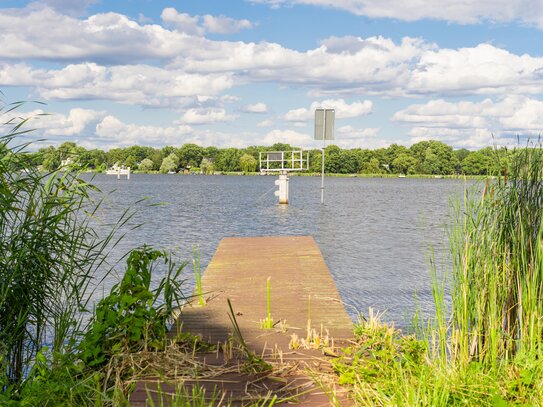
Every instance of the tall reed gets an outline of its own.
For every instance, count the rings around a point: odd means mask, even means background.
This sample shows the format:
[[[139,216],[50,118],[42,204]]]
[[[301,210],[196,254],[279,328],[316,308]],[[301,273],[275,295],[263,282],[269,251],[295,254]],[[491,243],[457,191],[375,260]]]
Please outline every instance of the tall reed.
[[[19,136],[29,130],[23,130],[26,119],[17,120],[9,119],[5,121],[12,129],[0,139],[0,385],[20,384],[42,346],[48,342],[53,355],[59,356],[73,344],[83,321],[82,313],[87,307],[96,271],[104,268],[108,245],[115,244],[114,233],[99,238],[89,223],[100,203],[91,200],[91,195],[96,189],[80,177],[80,171],[40,173],[27,155],[27,144],[16,145]],[[10,112],[21,104],[4,107],[4,113]],[[126,215],[117,226],[121,226],[127,219]]]
[[[542,221],[543,199],[543,149],[539,146],[535,148],[525,148],[517,150],[502,176],[496,180],[487,181],[483,191],[466,190],[463,202],[456,202],[454,213],[454,225],[449,236],[453,261],[451,290],[452,300],[452,316],[450,329],[447,334],[450,338],[449,355],[459,361],[475,360],[493,363],[499,360],[508,359],[521,352],[529,353],[540,352],[543,332],[543,234]]]
[[[198,300],[200,306],[204,306],[206,303],[203,295],[202,286],[202,275],[201,266],[200,249],[199,245],[195,248],[193,245],[192,250],[192,259],[195,282],[196,293]]]

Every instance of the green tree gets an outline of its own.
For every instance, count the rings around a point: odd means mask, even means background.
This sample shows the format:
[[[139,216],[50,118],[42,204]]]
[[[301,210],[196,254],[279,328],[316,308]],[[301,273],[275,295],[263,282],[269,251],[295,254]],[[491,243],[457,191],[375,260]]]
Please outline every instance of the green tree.
[[[418,160],[416,172],[423,174],[453,174],[457,166],[458,160],[451,147],[441,142],[433,140],[419,142],[413,145],[409,148],[410,154]]]
[[[213,159],[207,158],[203,158],[200,164],[200,168],[202,173],[208,175],[212,175],[214,172],[214,164]]]
[[[458,161],[461,162],[470,154],[470,151],[464,148],[456,150],[455,149],[454,153]]]
[[[157,171],[158,170],[159,170],[161,165],[164,158],[162,151],[158,149],[153,149],[153,150],[147,158],[149,158],[153,163],[153,170]]]
[[[203,157],[210,159],[216,159],[219,154],[220,150],[217,147],[211,146],[204,148],[202,150]]]
[[[341,150],[339,146],[334,145],[330,145],[325,148],[325,173],[339,173],[342,164],[341,159]],[[321,166],[322,168],[322,163]]]
[[[231,172],[240,170],[239,163],[241,153],[238,149],[234,148],[221,149],[216,159],[215,164],[217,170],[222,171]]]
[[[497,175],[501,173],[506,164],[508,157],[505,151],[497,151],[490,147],[472,152],[462,161],[461,166],[462,173],[468,175]]]
[[[392,165],[392,171],[402,174],[411,174],[415,173],[415,171],[417,164],[417,159],[411,156],[407,153],[402,153],[393,160]]]
[[[131,168],[132,170],[136,170],[138,167],[136,157],[132,155],[129,155],[124,161],[124,165]]]
[[[384,172],[383,168],[381,164],[377,158],[371,158],[370,160],[364,163],[361,169],[361,173],[366,174],[383,174]]]
[[[42,158],[37,161],[41,161],[41,164],[44,170],[48,171],[52,171],[60,167],[61,162],[60,157],[56,150],[52,145],[48,147],[39,149],[39,156]]]
[[[140,162],[144,160],[146,158],[153,152],[153,148],[144,146],[134,145],[136,146],[131,146],[124,149],[124,153],[128,156],[134,156],[136,160],[136,162]]]
[[[160,172],[163,173],[167,173],[171,171],[176,171],[177,169],[179,160],[177,156],[173,153],[172,153],[165,158],[164,158],[160,168]]]
[[[400,145],[394,143],[384,150],[385,162],[385,164],[388,164],[389,166],[393,166],[393,161],[399,156],[403,154],[407,154],[408,152],[408,148],[404,146]]]
[[[320,173],[322,169],[322,154],[321,150],[317,149],[313,149],[309,151],[309,172],[314,173]]]
[[[276,143],[271,146],[269,151],[288,151],[299,150],[299,148],[292,147],[290,144],[280,143]]]
[[[148,172],[153,170],[154,165],[153,161],[148,158],[146,158],[142,160],[138,168],[139,168],[140,171],[143,171]]]
[[[75,142],[64,142],[58,147],[57,152],[59,156],[60,160],[65,160],[69,158],[76,159],[80,156],[79,155],[85,151],[85,149],[77,146]]]
[[[114,148],[106,152],[107,159],[107,163],[109,166],[113,166],[113,165],[118,163],[119,165],[122,164],[127,156],[125,151],[123,149],[119,148]]]
[[[102,167],[105,168],[107,160],[107,156],[105,152],[99,149],[94,149],[92,150],[87,150],[80,154],[79,158],[81,165],[97,171],[99,171]]]
[[[201,147],[195,144],[188,143],[183,145],[182,147],[176,150],[176,154],[179,158],[180,165],[185,168],[190,167],[197,167],[201,162],[204,157],[204,149]]]
[[[164,157],[168,157],[171,154],[177,152],[175,151],[176,149],[172,146],[163,146],[161,150]],[[177,155],[178,157],[180,156],[178,155]]]
[[[250,172],[255,172],[258,163],[257,161],[252,155],[245,153],[240,157],[239,161],[239,165],[242,171],[246,174]]]

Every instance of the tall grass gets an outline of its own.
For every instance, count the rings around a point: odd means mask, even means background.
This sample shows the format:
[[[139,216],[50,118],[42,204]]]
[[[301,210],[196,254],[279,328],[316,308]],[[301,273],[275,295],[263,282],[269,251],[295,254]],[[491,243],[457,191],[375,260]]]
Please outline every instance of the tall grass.
[[[392,327],[370,318],[361,322],[355,331],[357,342],[343,350],[343,354],[333,363],[340,382],[350,387],[352,398],[361,405],[394,406],[448,406],[453,405],[476,406],[543,405],[543,148],[538,146],[534,148],[523,148],[516,150],[500,178],[489,180],[486,184],[468,188],[452,207],[452,223],[449,230],[450,253],[452,257],[451,269],[442,280],[435,264],[431,264],[435,313],[433,322],[416,330],[418,337],[402,335]]]
[[[541,147],[519,149],[502,177],[494,182],[487,182],[481,195],[468,191],[464,195],[463,205],[456,204],[454,225],[451,229],[450,240],[453,262],[451,291],[452,301],[450,356],[462,361],[474,360],[492,363],[515,356],[519,352],[530,353],[541,352],[543,328],[543,253],[542,243],[543,177],[543,151]]]
[[[92,280],[97,270],[104,267],[108,246],[114,244],[113,233],[100,238],[89,224],[100,202],[93,203],[91,195],[95,188],[81,178],[79,171],[40,173],[26,154],[27,144],[15,144],[21,134],[29,131],[22,128],[27,119],[8,119],[3,123],[11,126],[11,130],[0,139],[0,382],[4,386],[21,384],[42,346],[47,343],[55,360],[72,347],[83,322],[83,312],[87,307],[93,285]],[[16,104],[3,107],[3,113],[11,112],[21,104]],[[121,226],[127,219],[126,215],[117,226]]]

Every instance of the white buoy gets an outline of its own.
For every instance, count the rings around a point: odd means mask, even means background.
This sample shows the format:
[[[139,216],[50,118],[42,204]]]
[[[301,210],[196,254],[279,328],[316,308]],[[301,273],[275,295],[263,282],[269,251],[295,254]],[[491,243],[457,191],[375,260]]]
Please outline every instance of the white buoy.
[[[275,195],[278,196],[279,200],[279,204],[288,204],[288,183],[289,179],[288,175],[288,171],[282,171],[279,175],[279,179],[275,181],[275,185],[278,185],[279,187],[278,191],[275,191]]]

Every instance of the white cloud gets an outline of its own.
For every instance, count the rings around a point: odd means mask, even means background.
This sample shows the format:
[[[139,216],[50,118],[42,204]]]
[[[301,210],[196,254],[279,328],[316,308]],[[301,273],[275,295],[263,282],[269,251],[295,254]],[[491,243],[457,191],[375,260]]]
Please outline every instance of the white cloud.
[[[203,25],[208,32],[213,33],[228,34],[237,32],[243,29],[249,29],[253,28],[252,23],[248,20],[244,19],[240,20],[236,20],[228,17],[223,16],[219,16],[205,15],[203,18]]]
[[[269,118],[258,123],[257,126],[260,127],[264,128],[265,127],[272,127],[274,124],[275,123],[271,120]]]
[[[83,14],[90,5],[97,3],[97,0],[76,0],[78,1],[70,0],[41,0],[33,6],[38,6],[41,4],[48,5],[48,6],[66,14],[71,15],[77,16]]]
[[[117,13],[97,14],[82,20],[63,15],[49,7],[29,7],[22,9],[0,9],[0,58],[6,60],[32,60],[70,61],[76,67],[87,69],[93,64],[105,69],[103,83],[118,70],[117,79],[125,75],[134,82],[123,80],[124,86],[119,93],[120,97],[144,100],[160,99],[160,90],[194,94],[193,83],[212,84],[211,92],[201,91],[203,95],[214,94],[234,85],[258,82],[273,82],[282,85],[304,86],[315,96],[330,95],[334,97],[360,95],[404,96],[435,95],[441,96],[461,95],[536,94],[543,92],[543,58],[527,55],[518,55],[488,44],[458,49],[443,49],[417,38],[405,38],[397,43],[381,36],[365,38],[350,36],[325,38],[318,48],[300,51],[269,42],[213,41],[202,36],[200,17],[180,13],[171,8],[164,9],[162,16],[165,23],[185,25],[184,32],[168,29],[156,24],[143,24]],[[63,98],[114,98],[115,92],[105,93],[83,72],[81,90],[50,89],[47,96]],[[14,85],[29,83],[28,75],[33,74],[33,80],[47,90],[46,79],[54,70],[27,69],[20,72],[12,73],[0,83]],[[144,75],[143,84],[158,85],[159,92],[153,94],[139,90],[138,74]],[[183,92],[167,76],[185,76],[187,92]],[[167,63],[165,68],[149,64],[149,60]],[[104,90],[119,90],[113,83]],[[155,81],[149,78],[149,73],[160,78]],[[218,26],[222,19],[218,17],[213,20]],[[61,69],[56,71],[63,75],[70,74]],[[44,72],[44,79],[40,81],[39,72]]]
[[[90,127],[98,123],[106,114],[105,112],[88,109],[74,108],[69,111],[67,115],[59,113],[46,113],[43,109],[38,109],[28,112],[17,112],[18,117],[30,118],[28,127],[35,129],[35,131],[30,133],[29,136],[43,137],[47,139],[52,138],[71,138],[79,135],[85,132]]]
[[[508,143],[515,139],[516,135],[538,137],[543,131],[543,101],[521,96],[510,96],[497,100],[485,99],[479,102],[464,101],[453,103],[442,100],[435,100],[422,104],[415,104],[395,113],[392,119],[397,122],[413,126],[409,133],[412,142],[430,139],[438,139],[456,147],[479,148],[490,145],[495,141],[499,143]]]
[[[527,55],[518,56],[507,51],[488,44],[481,44],[473,48],[447,49],[428,51],[421,55],[416,67],[413,69],[407,91],[412,94],[416,92],[423,94],[452,94],[456,93],[469,94],[530,93],[540,93],[542,89],[542,78],[543,58],[534,58]]]
[[[311,106],[311,110],[313,111],[318,108],[335,109],[336,118],[342,119],[358,117],[370,114],[373,108],[373,104],[370,100],[360,101],[354,102],[350,104],[343,99],[328,99],[321,102],[313,102]]]
[[[146,126],[126,123],[113,116],[106,116],[96,127],[96,138],[89,140],[95,146],[97,145],[103,148],[108,148],[120,146],[143,145],[161,147],[165,145],[170,145],[179,146],[186,143],[192,143],[203,146],[230,147],[235,147],[240,148],[255,144],[255,134],[232,134],[219,131],[203,130],[195,129],[187,125],[182,124],[175,126]]]
[[[177,31],[171,31],[154,24],[141,25],[124,15],[112,12],[93,15],[83,20],[74,18],[47,7],[35,7],[31,5],[21,9],[0,9],[0,41],[3,45],[0,49],[0,58],[21,59],[41,59],[58,61],[67,60],[87,60],[129,63],[151,58],[164,59],[177,55],[184,50],[190,50],[194,43],[190,36]]]
[[[233,81],[231,76],[227,74],[209,74],[205,75],[193,74],[146,65],[123,65],[106,67],[92,63],[70,64],[59,70],[50,70],[34,69],[22,64],[11,65],[7,64],[0,64],[0,85],[14,85],[35,86],[42,97],[46,99],[62,100],[79,99],[94,99],[111,100],[131,104],[137,104],[147,106],[162,106],[169,107],[186,105],[187,101],[182,99],[195,97],[210,98],[233,86]]]
[[[114,116],[108,115],[96,126],[95,133],[97,138],[95,142],[101,145],[112,146],[128,146],[137,144],[150,146],[179,145],[183,144],[186,136],[192,132],[192,127],[183,125],[166,127],[152,126],[144,126],[132,124],[126,124]]]
[[[187,110],[181,118],[181,122],[189,124],[193,124],[197,125],[204,124],[209,124],[218,122],[222,122],[234,120],[235,116],[231,115],[227,115],[225,109],[219,108],[192,108]]]
[[[362,50],[367,47],[379,49],[379,47],[371,41],[366,41],[359,37],[351,36],[347,36],[339,37],[333,36],[321,41],[321,44],[326,48],[327,52],[334,54],[349,54],[354,55]]]
[[[292,109],[285,114],[284,119],[291,122],[304,122],[313,119],[316,108],[335,109],[336,118],[341,119],[358,117],[366,115],[372,112],[373,107],[373,103],[367,100],[354,102],[350,104],[343,99],[329,99],[319,102],[313,102],[309,109],[305,108]]]
[[[267,105],[261,102],[258,103],[246,105],[242,108],[242,111],[248,113],[266,113],[268,110]]]
[[[171,65],[192,72],[232,72],[242,82],[255,82],[266,81],[289,85],[306,86],[316,95],[353,95],[416,96],[432,94],[462,95],[512,93],[543,93],[543,58],[526,55],[517,55],[489,44],[481,44],[475,47],[455,49],[440,49],[419,39],[405,38],[398,44],[384,37],[358,38],[348,37],[342,49],[337,43],[342,39],[334,38],[334,47],[326,39],[319,48],[303,52],[288,49],[276,44],[265,43],[217,42],[206,41],[196,52],[177,58]]]
[[[237,20],[229,17],[208,15],[200,16],[198,15],[192,16],[186,13],[181,13],[173,8],[165,8],[162,12],[161,17],[164,22],[173,26],[179,31],[192,35],[203,35],[207,32],[210,33],[229,34],[237,32],[243,29],[249,29],[253,27],[252,23],[247,19]]]
[[[312,112],[310,109],[304,108],[296,108],[298,109],[294,109],[290,110],[285,114],[284,119],[291,122],[302,122],[310,120],[312,117]]]
[[[366,128],[358,129],[350,125],[337,128],[337,136],[333,143],[344,148],[360,148],[373,149],[386,147],[390,144],[389,142],[378,138],[380,128]]]
[[[165,8],[161,14],[161,18],[164,22],[174,26],[178,31],[186,33],[192,35],[202,35],[205,33],[205,29],[200,25],[200,16],[192,16],[186,13],[179,13],[176,9],[172,8]]]
[[[446,0],[419,0],[413,1],[395,0],[262,0],[250,0],[255,3],[266,3],[276,7],[287,4],[307,4],[341,9],[357,15],[361,15],[376,18],[390,18],[408,21],[414,21],[424,19],[435,19],[464,24],[473,24],[485,21],[498,22],[522,21],[529,24],[533,24],[543,28],[543,4],[537,1],[515,0],[476,0],[468,1]]]
[[[282,130],[276,129],[267,133],[261,141],[261,144],[266,145],[271,145],[277,143],[286,143],[297,147],[308,148],[314,146],[313,137],[306,133],[302,133],[291,130]]]

